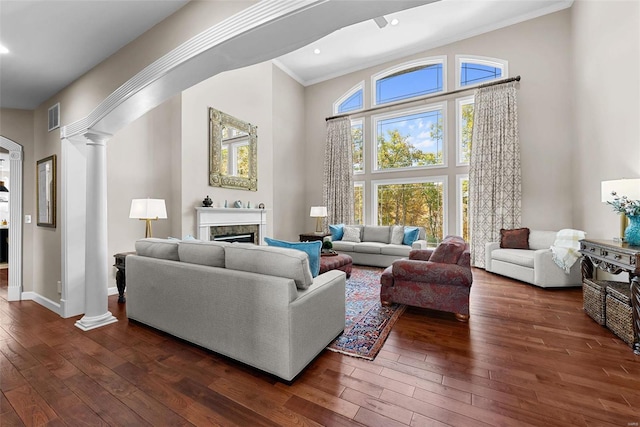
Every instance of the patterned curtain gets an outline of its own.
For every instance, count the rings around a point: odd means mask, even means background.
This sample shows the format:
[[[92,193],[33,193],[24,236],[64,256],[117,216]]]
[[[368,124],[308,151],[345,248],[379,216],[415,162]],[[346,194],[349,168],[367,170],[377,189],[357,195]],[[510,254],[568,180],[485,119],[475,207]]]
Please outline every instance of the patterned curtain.
[[[471,265],[485,268],[485,243],[498,240],[501,228],[509,229],[521,227],[521,170],[517,115],[517,104],[515,82],[476,89],[475,94],[474,119],[472,134],[472,144],[469,174],[469,222],[471,241]]]
[[[327,121],[327,141],[325,150],[324,169],[323,202],[326,207],[328,215],[326,219],[329,224],[354,224],[354,200],[352,146],[351,121],[347,116]]]

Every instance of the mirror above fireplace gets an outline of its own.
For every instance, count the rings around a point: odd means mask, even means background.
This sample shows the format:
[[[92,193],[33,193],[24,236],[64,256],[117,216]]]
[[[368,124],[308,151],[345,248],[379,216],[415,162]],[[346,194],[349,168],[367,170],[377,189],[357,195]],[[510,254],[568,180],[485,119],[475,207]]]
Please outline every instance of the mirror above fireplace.
[[[257,127],[214,108],[209,108],[209,136],[210,152],[209,185],[213,186],[257,191]]]

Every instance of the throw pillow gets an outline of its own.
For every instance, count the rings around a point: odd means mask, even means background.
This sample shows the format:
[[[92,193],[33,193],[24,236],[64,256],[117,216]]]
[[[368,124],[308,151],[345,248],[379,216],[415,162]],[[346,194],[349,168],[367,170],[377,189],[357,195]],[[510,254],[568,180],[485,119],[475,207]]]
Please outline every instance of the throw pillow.
[[[401,245],[403,244],[404,236],[404,226],[394,226],[392,227],[390,243],[392,244]]]
[[[342,239],[343,238],[344,230],[344,224],[335,224],[333,225],[329,225],[329,230],[331,234],[331,237],[332,241],[338,241]]]
[[[429,261],[439,263],[456,264],[464,251],[466,246],[466,244],[463,239],[456,237],[447,237],[438,245],[429,259]]]
[[[356,227],[346,226],[344,228],[344,233],[342,239],[344,241],[354,242],[358,243],[361,242],[360,235],[360,228]]]
[[[530,230],[527,228],[521,228],[517,229],[500,229],[500,248],[521,249],[529,249],[529,236]]]
[[[419,231],[420,231],[418,227],[404,227],[404,233],[403,244],[406,245],[410,246],[417,240],[418,240],[419,235]]]
[[[273,239],[266,237],[264,239],[268,246],[272,246],[295,249],[302,251],[308,254],[311,273],[313,277],[317,277],[320,269],[320,256],[322,244],[322,241],[300,242],[290,242]]]

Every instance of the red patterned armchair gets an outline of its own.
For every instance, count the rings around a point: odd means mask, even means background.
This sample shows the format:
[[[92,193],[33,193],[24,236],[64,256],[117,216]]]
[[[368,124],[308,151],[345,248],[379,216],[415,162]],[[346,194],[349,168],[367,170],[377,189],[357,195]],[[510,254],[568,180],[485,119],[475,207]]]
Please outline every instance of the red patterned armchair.
[[[426,308],[455,313],[456,318],[461,321],[467,321],[469,317],[469,297],[473,279],[470,263],[470,256],[469,245],[459,236],[447,236],[435,250],[428,249],[416,250],[411,251],[408,259],[395,260],[392,265],[386,268],[381,277],[381,287],[380,296],[382,304],[399,303]]]

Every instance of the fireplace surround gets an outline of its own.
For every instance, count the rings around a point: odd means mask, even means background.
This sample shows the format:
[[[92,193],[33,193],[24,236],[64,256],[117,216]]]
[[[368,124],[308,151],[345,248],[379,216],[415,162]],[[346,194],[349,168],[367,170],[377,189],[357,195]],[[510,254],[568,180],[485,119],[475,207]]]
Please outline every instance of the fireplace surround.
[[[230,208],[196,207],[197,217],[196,223],[197,227],[197,236],[199,240],[214,240],[213,236],[230,235],[244,235],[253,233],[254,237],[254,243],[261,245],[266,232],[267,211],[263,209],[239,208]]]

